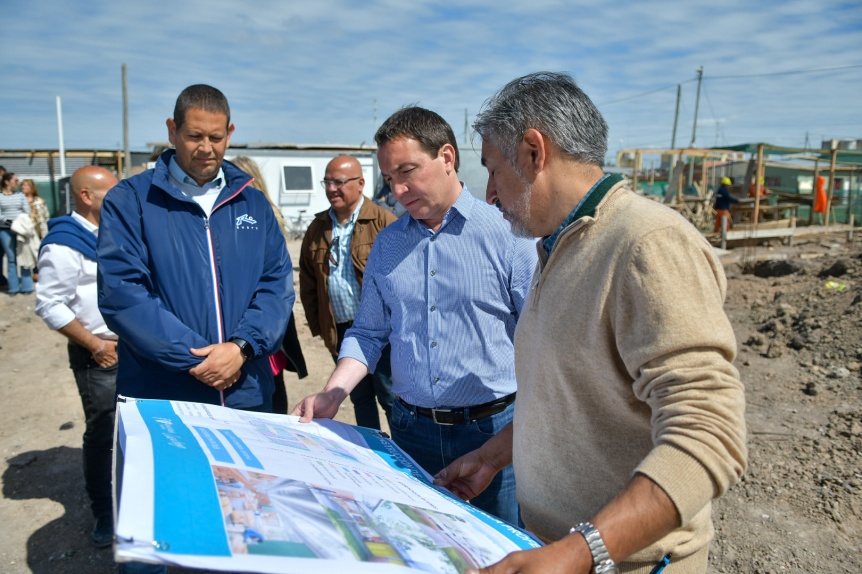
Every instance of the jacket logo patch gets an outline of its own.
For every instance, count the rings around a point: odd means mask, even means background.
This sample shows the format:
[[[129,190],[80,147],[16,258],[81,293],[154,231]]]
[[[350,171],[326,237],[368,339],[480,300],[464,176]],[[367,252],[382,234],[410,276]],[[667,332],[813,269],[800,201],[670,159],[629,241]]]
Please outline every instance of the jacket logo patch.
[[[256,225],[257,221],[252,217],[247,214],[244,214],[236,218],[236,226],[239,230],[239,228],[248,228],[242,224]]]

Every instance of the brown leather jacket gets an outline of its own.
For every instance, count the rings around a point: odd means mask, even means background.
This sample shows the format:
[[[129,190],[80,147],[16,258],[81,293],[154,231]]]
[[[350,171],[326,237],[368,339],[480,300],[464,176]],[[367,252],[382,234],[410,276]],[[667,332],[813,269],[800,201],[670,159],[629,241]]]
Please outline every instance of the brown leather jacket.
[[[300,270],[300,297],[312,335],[321,337],[332,354],[336,355],[337,339],[336,326],[328,292],[329,260],[329,247],[332,239],[331,222],[328,209],[316,214],[305,234],[301,247],[299,264]],[[397,218],[392,212],[375,204],[366,197],[360,209],[351,239],[351,258],[358,281],[362,285],[364,269],[373,243],[381,229],[394,222]]]

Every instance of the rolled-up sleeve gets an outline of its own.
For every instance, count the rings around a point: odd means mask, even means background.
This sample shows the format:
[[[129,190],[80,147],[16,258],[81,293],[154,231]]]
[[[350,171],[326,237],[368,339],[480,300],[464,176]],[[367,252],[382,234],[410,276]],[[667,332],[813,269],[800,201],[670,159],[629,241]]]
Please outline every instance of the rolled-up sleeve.
[[[35,312],[47,325],[51,330],[57,330],[67,325],[77,317],[69,306],[76,295],[80,265],[74,261],[84,257],[71,248],[56,244],[48,244],[42,249],[38,263],[39,277],[37,284],[37,298]]]

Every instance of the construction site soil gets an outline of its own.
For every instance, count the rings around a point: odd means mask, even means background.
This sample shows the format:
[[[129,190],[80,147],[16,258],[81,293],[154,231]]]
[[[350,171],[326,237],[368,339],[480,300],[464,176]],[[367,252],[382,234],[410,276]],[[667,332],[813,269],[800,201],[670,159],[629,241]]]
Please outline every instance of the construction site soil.
[[[711,546],[710,573],[862,573],[862,270],[862,244],[848,241],[846,235],[807,236],[796,245],[734,249],[724,257],[728,283],[726,309],[738,338],[737,365],[746,388],[749,467],[744,479],[714,505],[715,538]],[[115,571],[111,549],[93,550],[89,538],[92,521],[84,492],[81,465],[81,436],[84,424],[79,398],[67,361],[65,339],[50,331],[33,312],[34,295],[10,297],[0,292],[0,474],[3,478],[0,512],[0,573],[107,573]],[[294,310],[311,376],[299,381],[291,372],[286,375],[290,403],[322,387],[333,365],[320,339],[311,339],[300,304]],[[353,423],[353,413],[348,401],[336,419]],[[298,242],[289,249],[296,262]],[[171,567],[172,574],[191,571]]]

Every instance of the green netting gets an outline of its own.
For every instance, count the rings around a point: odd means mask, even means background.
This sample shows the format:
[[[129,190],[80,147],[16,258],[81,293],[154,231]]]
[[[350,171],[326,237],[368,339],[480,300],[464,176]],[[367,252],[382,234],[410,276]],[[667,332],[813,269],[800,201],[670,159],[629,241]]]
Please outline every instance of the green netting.
[[[750,153],[754,154],[758,153],[759,146],[763,145],[763,152],[765,156],[774,156],[779,155],[783,156],[804,155],[808,157],[817,157],[822,161],[831,162],[831,151],[827,150],[817,150],[776,146],[765,143],[746,143],[733,146],[725,146],[711,149]],[[836,163],[846,165],[862,165],[862,150],[839,150],[836,156]]]

